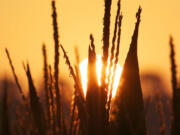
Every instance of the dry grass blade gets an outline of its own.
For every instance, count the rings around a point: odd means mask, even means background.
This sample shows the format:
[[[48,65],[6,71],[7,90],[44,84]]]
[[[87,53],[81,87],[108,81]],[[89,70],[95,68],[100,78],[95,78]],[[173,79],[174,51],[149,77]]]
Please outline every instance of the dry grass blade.
[[[106,83],[104,78],[106,78],[106,72],[108,57],[109,44],[110,30],[110,19],[111,13],[110,15],[111,10],[111,6],[112,0],[105,0],[105,10],[103,24],[103,52],[102,61],[103,63],[101,76],[102,92],[102,98],[106,98],[107,97],[103,97],[108,93],[104,92],[105,91],[105,87]],[[105,102],[104,100],[103,102]]]
[[[9,54],[9,52],[7,48],[6,47],[5,51],[7,55],[7,57],[9,61],[10,66],[13,73],[14,78],[17,86],[21,95],[23,100],[26,101],[26,99],[22,90],[22,88],[19,82],[16,74],[15,71],[11,58]]]
[[[43,55],[44,68],[43,72],[44,70],[44,87],[45,91],[46,105],[47,119],[47,126],[50,127],[50,109],[49,98],[48,83],[48,67],[47,58],[46,47],[43,43],[42,49]]]
[[[103,52],[102,61],[103,63],[101,77],[101,81],[102,87],[105,87],[105,79],[103,78],[106,78],[106,72],[108,57],[109,42],[110,32],[110,19],[111,13],[110,15],[111,10],[111,6],[112,0],[105,0],[105,10],[103,24]]]
[[[59,36],[58,31],[57,16],[55,2],[55,0],[52,1],[52,6],[53,14],[52,12],[53,24],[54,35],[55,49],[55,55],[54,70],[55,87],[56,93],[56,100],[57,114],[56,112],[57,117],[58,131],[58,132],[62,132],[59,130],[61,130],[61,126],[62,122],[61,117],[61,111],[62,113],[61,106],[60,97],[61,95],[58,83],[59,83],[59,67],[58,69],[59,63]]]
[[[71,120],[69,132],[69,135],[74,135],[74,131],[72,130],[76,129],[75,124],[76,122],[75,118],[76,114],[76,110],[75,112],[77,104],[76,103],[76,93],[77,95],[76,91],[77,92],[74,88],[74,90],[72,98],[72,103],[71,116]],[[81,79],[79,65],[80,61],[78,49],[79,48],[75,47],[76,62],[75,68],[76,72],[76,76],[77,82],[81,83],[79,84],[82,88]],[[80,96],[81,95],[84,97],[83,91],[79,91],[81,92]]]
[[[118,62],[118,58],[120,50],[119,51],[120,47],[120,43],[121,31],[122,17],[123,19],[122,13],[119,17],[119,22],[118,26],[119,24],[118,28],[119,26],[118,33],[117,45],[115,57],[115,62],[114,62],[116,66]]]
[[[116,121],[118,126],[117,133],[120,134],[130,135],[135,134],[142,135],[146,135],[145,119],[144,110],[144,106],[143,102],[142,91],[140,82],[139,69],[137,55],[137,48],[138,32],[140,20],[141,9],[140,7],[136,15],[137,21],[135,27],[134,33],[132,37],[132,41],[131,42],[130,47],[124,66],[122,74],[120,81],[120,84],[118,89],[118,93],[116,97],[116,103],[118,110],[116,117]]]
[[[122,16],[122,15],[119,16],[118,31],[118,36],[117,45],[115,57],[113,70],[112,77],[112,81],[110,85],[111,85],[110,88],[109,95],[109,99],[107,104],[108,110],[107,108],[108,112],[107,110],[108,116],[107,117],[109,121],[110,110],[111,104],[112,94],[113,86],[115,79],[115,73],[117,66],[118,61],[119,57],[118,59],[119,54],[120,42],[121,30]]]
[[[70,73],[75,81],[76,81],[76,76],[72,66],[71,67],[70,61],[62,45],[60,45],[61,48],[64,54],[64,58],[66,59],[66,64],[68,65]]]
[[[112,69],[111,71],[113,64],[114,56],[115,44],[117,32],[118,24],[118,20],[120,12],[120,0],[119,0],[117,4],[117,6],[118,6],[115,20],[115,24],[114,27],[115,25],[114,32],[112,42],[111,53],[110,60],[109,71],[108,80],[108,84],[110,82],[110,78],[112,73]]]
[[[169,41],[170,46],[170,50],[171,52],[170,53],[171,67],[172,83],[173,91],[176,91],[177,87],[177,83],[176,70],[175,55],[174,46],[173,42],[173,38],[171,36],[170,39],[170,43]]]
[[[4,94],[3,95],[2,113],[2,130],[1,128],[2,132],[2,135],[10,135],[10,126],[8,112],[8,102],[7,104],[8,97],[8,93],[7,95],[8,91],[8,87],[7,89],[8,86],[6,78],[3,83],[4,87],[3,85],[4,88],[3,89]]]
[[[110,15],[111,10],[111,6],[112,0],[105,0],[105,10],[103,24],[104,28],[103,26],[103,61],[105,65],[107,63],[108,55],[109,44],[110,30],[110,19],[111,13]]]
[[[85,135],[87,135],[87,111],[86,111],[84,98],[81,94],[82,88],[79,84],[81,83],[77,81],[77,78],[74,71],[72,65],[71,67],[70,61],[62,45],[60,45],[61,48],[64,54],[64,57],[66,61],[67,66],[68,65],[70,73],[71,74],[73,78],[75,83],[74,87],[76,92],[74,93],[76,93],[75,97],[75,101],[77,105],[78,111],[78,115],[80,119],[80,126],[82,130],[82,133]]]
[[[101,106],[105,106],[106,98],[107,92],[104,91],[106,91],[105,88],[106,88],[105,86],[106,84],[104,83],[106,83],[104,78],[106,78],[106,72],[108,57],[109,42],[110,32],[110,19],[111,13],[110,15],[111,10],[111,6],[112,0],[105,0],[105,10],[103,24],[103,52],[102,61],[103,63],[101,76],[102,92],[102,100],[105,100],[101,102],[103,103],[101,104],[105,104]]]
[[[171,52],[170,52],[171,68],[172,83],[173,93],[173,111],[174,119],[172,125],[172,135],[176,135],[180,134],[180,114],[179,116],[180,112],[180,88],[177,88],[177,84],[176,71],[175,53],[174,48],[173,38],[171,36],[170,41],[170,48]]]
[[[52,69],[50,65],[48,66],[49,70],[49,79],[50,77],[49,82],[48,88],[49,92],[50,98],[51,103],[50,101],[51,111],[50,110],[51,114],[51,118],[50,116],[51,119],[49,120],[53,121],[50,123],[52,123],[51,127],[52,125],[52,131],[53,135],[56,135],[56,116],[55,103],[53,93],[53,82]]]
[[[103,49],[102,62],[101,79],[100,102],[100,107],[101,113],[100,117],[101,121],[100,127],[101,125],[100,130],[103,132],[100,134],[105,134],[106,132],[105,130],[108,122],[107,119],[107,115],[106,117],[107,113],[106,107],[107,99],[107,85],[105,80],[106,76],[107,63],[108,59],[109,42],[110,32],[110,24],[111,8],[112,0],[105,0],[105,10],[103,22]]]
[[[78,89],[74,89],[74,91],[72,101],[72,105],[71,118],[70,133],[70,135],[77,135],[75,134],[77,129],[78,124],[77,126],[77,121],[78,119],[74,117],[77,115],[76,107],[78,104],[77,100],[78,96],[82,97],[82,99],[84,98],[84,94],[82,88],[81,80],[79,65],[78,59],[76,59],[77,61],[77,65],[75,65],[76,75],[77,83],[80,83],[78,84],[81,88],[82,89],[77,90]],[[77,93],[79,90],[80,94]],[[77,54],[76,55],[77,57]]]
[[[82,94],[82,90],[83,92],[82,87],[80,84],[82,83],[80,81],[79,83],[76,75],[74,71],[72,65],[71,67],[70,61],[62,45],[60,45],[61,48],[64,54],[64,58],[66,59],[66,64],[68,65],[71,76],[72,76],[76,86],[74,87],[78,88],[78,91],[77,92],[79,96],[83,103],[85,102],[84,99],[83,95]]]
[[[28,64],[27,63],[26,73],[28,81],[29,86],[30,102],[31,111],[33,118],[34,123],[36,126],[40,135],[46,135],[45,128],[45,124],[44,120],[45,122],[44,114],[42,108],[42,107],[39,101],[39,97],[37,96],[36,89],[33,82],[31,75],[30,69]]]

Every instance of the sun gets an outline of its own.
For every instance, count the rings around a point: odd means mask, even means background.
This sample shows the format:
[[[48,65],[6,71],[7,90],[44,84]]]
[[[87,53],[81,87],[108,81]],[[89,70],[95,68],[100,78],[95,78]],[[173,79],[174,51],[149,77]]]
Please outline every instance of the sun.
[[[87,70],[88,60],[87,58],[83,60],[79,65],[81,77],[83,89],[84,95],[86,95],[87,87]],[[116,93],[118,86],[120,78],[122,72],[122,68],[118,63],[117,66],[115,73],[115,77],[113,87],[112,93],[112,97],[113,97],[117,94]],[[99,87],[101,85],[100,78],[101,78],[101,74],[102,62],[101,55],[97,55],[96,66],[96,70]],[[109,69],[109,59],[108,62],[107,75],[105,76],[108,76],[109,72],[108,73]]]

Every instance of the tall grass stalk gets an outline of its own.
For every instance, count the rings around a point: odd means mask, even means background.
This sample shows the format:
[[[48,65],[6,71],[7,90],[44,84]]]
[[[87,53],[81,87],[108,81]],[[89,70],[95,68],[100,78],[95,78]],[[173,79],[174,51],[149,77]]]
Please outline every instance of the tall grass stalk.
[[[172,126],[172,135],[176,135],[180,134],[180,114],[179,116],[180,112],[180,88],[177,87],[177,80],[176,73],[177,75],[176,68],[175,55],[174,46],[173,39],[174,38],[170,37],[170,43],[169,41],[170,49],[170,53],[171,69],[171,78],[173,93],[173,117],[174,115]]]
[[[70,61],[62,45],[60,45],[61,48],[64,54],[64,57],[66,61],[67,66],[68,65],[70,73],[72,76],[75,83],[74,86],[76,95],[74,95],[75,97],[75,101],[77,105],[78,111],[78,116],[80,120],[80,129],[82,130],[82,134],[85,135],[89,134],[87,132],[87,111],[86,109],[84,97],[81,94],[82,88],[79,84],[81,83],[77,81],[77,78],[74,71],[72,65],[71,67]]]
[[[115,79],[115,74],[117,67],[118,61],[119,57],[118,59],[119,55],[120,42],[121,32],[121,27],[122,19],[122,15],[119,16],[118,29],[118,34],[117,45],[115,57],[114,61],[114,65],[112,75],[112,81],[110,85],[109,97],[108,104],[107,102],[108,110],[107,108],[108,112],[107,110],[108,114],[108,117],[107,117],[109,121],[110,109],[111,105],[112,95],[113,86]]]
[[[173,39],[174,38],[170,37],[169,46],[170,44],[170,54],[171,68],[171,77],[172,75],[171,79],[172,77],[171,81],[172,79],[172,84],[173,92],[175,92],[177,88],[177,81],[176,72],[177,74],[176,68],[175,57],[175,53]]]
[[[113,66],[114,62],[113,64],[114,56],[115,45],[117,34],[118,24],[118,20],[120,12],[120,0],[119,0],[117,4],[117,8],[118,6],[117,11],[115,19],[114,30],[112,41],[111,53],[110,57],[109,72],[108,79],[108,83],[110,83],[110,79],[112,74],[112,70],[111,70]]]
[[[102,63],[101,78],[101,82],[100,99],[100,107],[101,113],[100,118],[99,118],[101,122],[99,127],[101,131],[100,135],[103,134],[107,133],[106,132],[105,130],[108,124],[107,119],[107,112],[106,108],[107,98],[107,92],[108,85],[107,85],[105,80],[106,76],[106,71],[108,59],[109,42],[110,34],[110,24],[111,8],[112,0],[105,0],[105,9],[103,23],[103,48]]]
[[[74,88],[72,99],[71,115],[71,119],[70,126],[69,135],[75,135],[76,131],[75,131],[77,123],[76,125],[76,121],[75,116],[77,115],[76,112],[77,114],[76,108],[77,104],[76,103],[76,97],[77,93],[75,92],[77,92]],[[76,64],[75,65],[76,76],[77,82],[80,82],[81,83],[81,79],[79,65],[80,61],[78,49],[79,48],[75,47]],[[82,94],[84,98],[84,96],[83,91],[81,91],[81,96]],[[81,85],[82,87],[82,84],[80,84]]]
[[[7,57],[9,61],[10,66],[15,80],[17,86],[21,95],[23,100],[26,101],[26,99],[21,86],[18,79],[17,75],[16,75],[14,67],[10,56],[9,53],[8,49],[6,48],[5,50]]]
[[[58,129],[57,133],[60,133],[62,121],[61,116],[62,112],[61,107],[61,98],[60,100],[61,95],[59,87],[59,66],[58,68],[59,64],[59,44],[60,46],[59,37],[58,31],[57,16],[55,2],[55,0],[53,0],[52,3],[52,14],[53,22],[54,38],[55,48],[54,67],[54,77],[55,83],[54,87],[55,85],[56,95],[56,106],[57,110],[56,114],[57,120]]]
[[[29,64],[27,64],[26,69],[26,73],[28,81],[29,87],[30,103],[31,111],[33,119],[34,125],[35,123],[37,130],[38,128],[38,133],[41,135],[46,135],[46,130],[45,132],[46,126],[45,128],[45,124],[44,120],[45,122],[44,111],[43,113],[41,102],[40,104],[39,98],[36,92],[36,89],[33,82],[29,66]]]
[[[110,31],[110,22],[111,10],[111,6],[112,0],[105,0],[105,10],[104,14],[103,27],[103,63],[105,67],[106,68],[108,56],[109,43]],[[102,78],[106,76],[105,72],[107,71],[105,69],[103,72],[102,70],[102,74],[104,71],[104,76],[103,74]],[[102,80],[103,82],[103,79]]]
[[[56,135],[56,121],[57,123],[56,118],[56,114],[55,105],[55,101],[53,93],[54,93],[53,90],[53,78],[51,65],[48,66],[49,72],[49,82],[48,87],[50,98],[50,104],[51,108],[50,112],[51,114],[50,118],[52,130],[53,135]]]
[[[47,55],[46,48],[45,44],[43,44],[42,49],[43,57],[44,67],[43,72],[44,70],[44,86],[45,94],[46,102],[46,106],[47,120],[47,125],[49,129],[50,126],[50,106],[49,102],[50,98],[49,97],[48,82],[48,68]]]

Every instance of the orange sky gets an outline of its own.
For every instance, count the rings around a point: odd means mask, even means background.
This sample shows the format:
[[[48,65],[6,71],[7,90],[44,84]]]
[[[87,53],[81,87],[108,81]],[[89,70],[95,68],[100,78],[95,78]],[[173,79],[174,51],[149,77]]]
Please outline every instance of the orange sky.
[[[0,61],[1,64],[0,69],[1,74],[11,74],[7,59],[6,60],[4,49],[6,46],[9,50],[19,77],[25,76],[21,62],[28,60],[31,66],[34,78],[37,78],[42,72],[42,50],[41,52],[42,43],[46,43],[48,50],[48,58],[51,64],[53,63],[54,53],[54,46],[52,38],[51,2],[51,0],[0,0]],[[138,52],[139,56],[140,71],[152,69],[167,76],[168,80],[170,67],[169,62],[169,48],[168,44],[169,40],[169,35],[172,34],[175,40],[177,57],[177,63],[180,63],[180,17],[179,0],[122,0],[122,12],[124,16],[122,27],[120,63],[123,63],[127,53],[130,43],[132,34],[134,29],[135,19],[135,14],[140,4],[143,10],[140,28]],[[102,53],[102,22],[104,10],[104,0],[57,0],[58,23],[59,23],[60,40],[67,52],[73,64],[74,64],[74,46],[77,45],[80,52],[81,60],[87,57],[87,53],[89,42],[89,35],[90,33],[94,34],[97,53]],[[68,75],[67,67],[64,64],[65,62],[61,54],[60,63],[61,72],[65,70]],[[112,23],[114,20],[117,0],[113,0],[112,13]],[[110,30],[114,30],[112,26]]]

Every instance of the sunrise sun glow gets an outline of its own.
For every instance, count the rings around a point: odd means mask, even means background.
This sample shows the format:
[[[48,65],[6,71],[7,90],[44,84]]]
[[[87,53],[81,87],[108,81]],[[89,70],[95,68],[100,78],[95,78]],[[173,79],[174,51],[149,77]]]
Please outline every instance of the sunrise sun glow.
[[[84,93],[86,96],[87,86],[87,70],[88,60],[87,58],[83,60],[80,64],[81,77],[83,88]],[[115,72],[115,78],[113,86],[112,97],[114,97],[116,93],[116,92],[119,82],[122,71],[122,67],[118,64]],[[101,72],[102,64],[101,55],[97,55],[96,66],[96,70],[98,81],[99,87],[101,84],[100,80],[101,76]],[[108,65],[107,72],[107,77],[109,73],[108,74],[109,68],[109,67]],[[108,64],[109,66],[109,62],[108,60]]]

